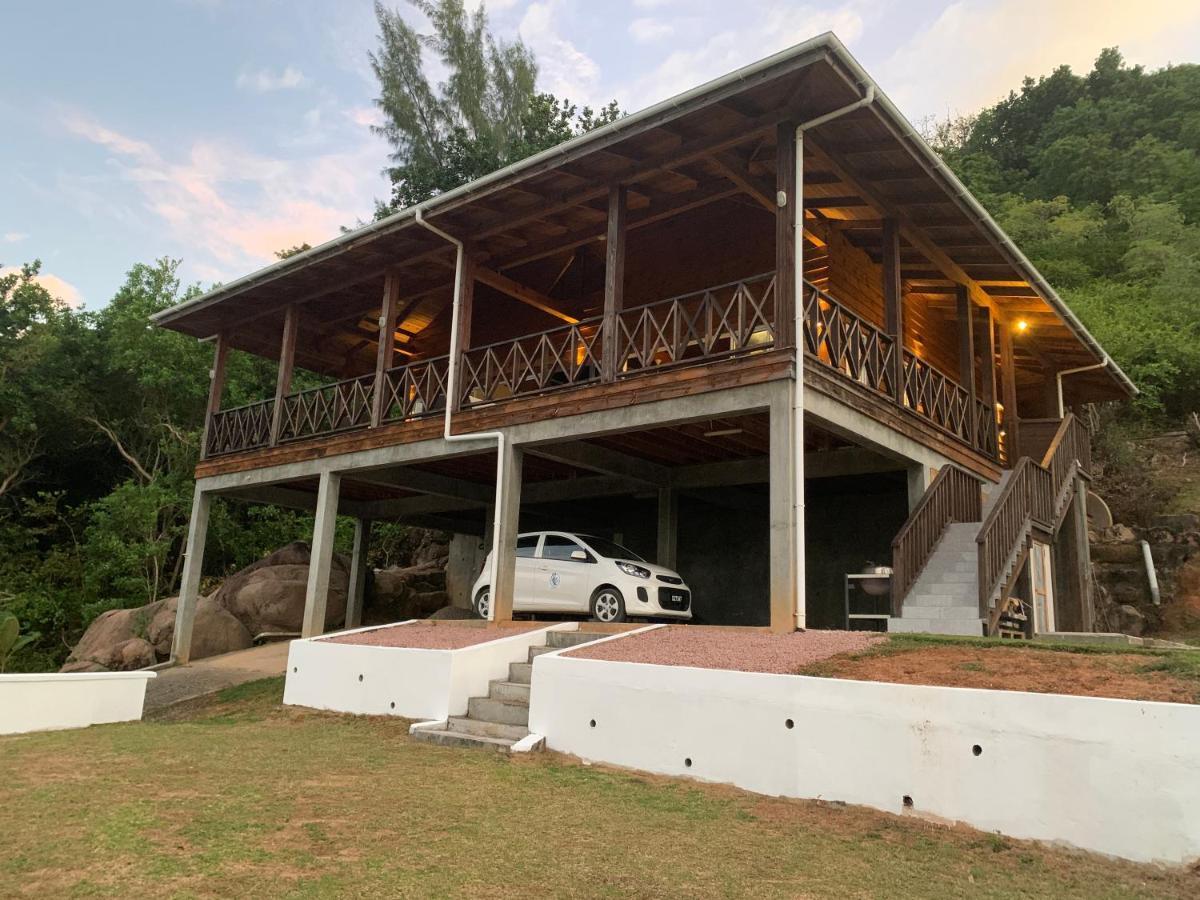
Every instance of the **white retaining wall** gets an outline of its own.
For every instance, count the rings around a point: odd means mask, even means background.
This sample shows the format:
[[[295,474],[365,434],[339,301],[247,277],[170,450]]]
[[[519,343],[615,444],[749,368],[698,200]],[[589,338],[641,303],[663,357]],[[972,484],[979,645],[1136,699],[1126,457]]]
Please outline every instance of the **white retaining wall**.
[[[291,641],[284,694],[285,704],[349,713],[435,720],[466,714],[469,698],[488,694],[488,681],[507,678],[509,663],[525,661],[529,647],[544,645],[546,631],[577,629],[577,623],[561,623],[454,650],[405,648],[338,643],[316,638]],[[379,625],[339,633],[378,630]],[[410,621],[386,628],[415,624]]]
[[[0,734],[12,734],[36,731],[76,728],[97,724],[139,720],[142,715],[147,682],[156,676],[154,672],[134,671],[130,672],[93,673],[11,674],[0,675]]]
[[[773,675],[580,659],[553,653],[537,657],[531,695],[530,730],[544,735],[550,749],[645,771],[733,784],[763,794],[844,802],[947,819],[1016,837],[1060,842],[1132,860],[1183,863],[1200,858],[1200,707],[1191,705]]]

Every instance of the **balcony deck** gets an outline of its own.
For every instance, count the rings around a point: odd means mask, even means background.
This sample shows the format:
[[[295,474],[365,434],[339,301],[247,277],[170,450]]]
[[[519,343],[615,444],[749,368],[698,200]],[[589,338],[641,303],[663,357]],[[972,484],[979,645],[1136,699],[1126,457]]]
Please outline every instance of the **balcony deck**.
[[[791,315],[777,303],[774,273],[767,273],[618,312],[610,334],[600,316],[464,351],[455,392],[455,431],[466,433],[794,376],[792,348],[782,340],[777,320]],[[201,475],[259,467],[292,458],[309,458],[429,438],[440,434],[447,400],[449,356],[439,356],[352,378],[287,394],[277,414],[273,398],[213,413],[207,429]],[[984,464],[1000,460],[998,429],[992,406],[906,346],[898,363],[895,339],[815,285],[805,283],[803,333],[808,385],[855,405],[886,425],[952,448]],[[615,358],[606,370],[610,349]]]

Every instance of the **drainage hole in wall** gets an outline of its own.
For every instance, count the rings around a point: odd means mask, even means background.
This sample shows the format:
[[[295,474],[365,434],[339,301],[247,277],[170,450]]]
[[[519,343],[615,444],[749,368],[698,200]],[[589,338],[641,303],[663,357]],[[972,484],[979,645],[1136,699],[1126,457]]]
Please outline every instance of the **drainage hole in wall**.
[[[972,751],[973,755],[977,757],[981,755],[983,751],[981,746],[977,744],[972,746]]]
[[[794,728],[794,720],[790,718],[785,720],[785,727],[790,730]]]
[[[293,667],[293,673],[297,673],[298,671],[298,667]]]
[[[363,683],[364,677],[361,673],[358,677],[358,681]]]
[[[902,803],[904,808],[913,808],[913,801],[912,797],[908,795],[904,795],[902,799]]]
[[[692,759],[690,758],[685,758],[684,763],[685,767],[689,767],[689,769],[692,765]]]
[[[393,700],[390,704],[390,708],[394,710],[396,705],[394,701]]]
[[[595,729],[596,725],[596,720],[591,718],[590,723],[590,727]]]

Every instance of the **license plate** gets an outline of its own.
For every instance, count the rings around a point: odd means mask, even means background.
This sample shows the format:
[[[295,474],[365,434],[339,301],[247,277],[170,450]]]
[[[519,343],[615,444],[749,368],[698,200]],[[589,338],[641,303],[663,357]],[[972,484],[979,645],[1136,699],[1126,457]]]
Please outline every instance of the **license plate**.
[[[683,594],[672,594],[671,597],[672,602],[678,603],[683,601]]]

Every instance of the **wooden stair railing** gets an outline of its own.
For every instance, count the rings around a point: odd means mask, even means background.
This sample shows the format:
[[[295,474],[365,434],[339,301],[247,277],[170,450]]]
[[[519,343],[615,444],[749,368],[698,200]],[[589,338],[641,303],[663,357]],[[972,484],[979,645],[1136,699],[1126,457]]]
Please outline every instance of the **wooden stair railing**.
[[[1061,422],[1040,463],[1028,456],[1022,456],[977,535],[979,604],[980,616],[989,622],[988,634],[994,633],[1007,596],[1029,550],[1035,528],[1049,535],[1055,534],[1062,523],[1077,474],[1090,472],[1090,443],[1086,427],[1072,414],[1067,414]]]
[[[954,465],[946,465],[940,471],[892,542],[892,597],[893,615],[900,616],[904,600],[926,564],[946,529],[950,524],[978,522],[982,514],[982,479]]]

